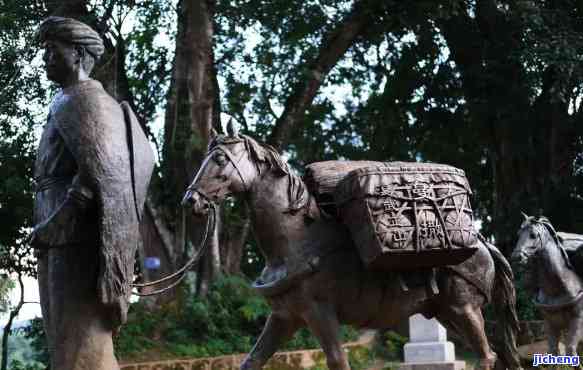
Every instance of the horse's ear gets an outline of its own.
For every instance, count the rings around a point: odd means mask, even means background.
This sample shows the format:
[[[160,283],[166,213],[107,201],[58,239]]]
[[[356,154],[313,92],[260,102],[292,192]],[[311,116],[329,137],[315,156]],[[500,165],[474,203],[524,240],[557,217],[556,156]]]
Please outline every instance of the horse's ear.
[[[227,127],[227,132],[229,137],[236,138],[238,137],[238,130],[235,123],[234,124],[234,120],[232,118],[228,120]]]
[[[521,210],[521,215],[523,216],[524,220],[524,221],[528,221],[529,220],[529,216],[523,212]]]

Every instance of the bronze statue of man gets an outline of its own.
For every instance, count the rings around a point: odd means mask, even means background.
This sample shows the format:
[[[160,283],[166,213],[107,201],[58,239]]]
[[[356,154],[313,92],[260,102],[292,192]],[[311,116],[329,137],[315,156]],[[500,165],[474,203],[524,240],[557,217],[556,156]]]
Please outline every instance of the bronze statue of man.
[[[61,88],[53,98],[38,150],[34,171],[36,190],[34,209],[34,229],[30,243],[37,249],[39,282],[42,310],[53,370],[115,370],[119,368],[114,354],[112,336],[126,319],[131,291],[135,255],[140,238],[139,223],[154,163],[152,150],[144,133],[127,103],[119,103],[106,93],[101,84],[88,76],[105,49],[100,35],[85,24],[70,18],[50,17],[41,23],[37,34],[46,51],[44,55],[47,77]]]

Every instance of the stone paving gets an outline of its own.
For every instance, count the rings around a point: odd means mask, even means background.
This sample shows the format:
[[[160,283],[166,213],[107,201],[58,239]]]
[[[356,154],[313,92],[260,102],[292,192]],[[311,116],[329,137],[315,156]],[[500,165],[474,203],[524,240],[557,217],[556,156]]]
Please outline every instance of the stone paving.
[[[246,354],[237,354],[224,356],[208,358],[185,359],[125,364],[120,365],[121,370],[237,370],[244,359]],[[275,354],[271,360],[265,365],[264,370],[297,370],[325,364],[325,356],[321,350],[303,350],[299,351],[281,352]],[[369,334],[361,337],[359,341],[345,344],[344,347],[349,352],[357,351],[370,345],[374,339],[374,335]]]

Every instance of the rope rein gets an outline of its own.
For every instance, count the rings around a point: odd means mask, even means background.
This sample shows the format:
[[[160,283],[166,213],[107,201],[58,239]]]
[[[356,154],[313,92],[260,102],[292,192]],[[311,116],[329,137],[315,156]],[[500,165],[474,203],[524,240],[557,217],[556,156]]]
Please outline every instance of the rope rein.
[[[181,268],[175,272],[160,279],[154,281],[143,283],[133,283],[129,285],[133,288],[141,288],[155,286],[167,281],[177,278],[177,280],[165,287],[148,293],[132,292],[133,295],[143,297],[161,294],[175,287],[183,281],[186,276],[189,269],[198,263],[200,259],[205,253],[208,247],[209,243],[208,237],[211,232],[212,231],[213,235],[216,227],[216,204],[211,202],[211,211],[208,216],[203,238],[198,252]]]

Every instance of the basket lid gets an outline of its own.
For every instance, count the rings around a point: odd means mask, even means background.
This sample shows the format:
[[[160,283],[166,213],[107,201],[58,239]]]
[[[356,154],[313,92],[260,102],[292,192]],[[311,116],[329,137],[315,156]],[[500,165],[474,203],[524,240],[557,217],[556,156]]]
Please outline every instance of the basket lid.
[[[400,186],[417,182],[433,184],[448,183],[454,183],[461,187],[471,195],[471,190],[464,171],[455,167],[449,165],[434,163],[400,162],[387,162],[377,166],[368,167],[357,169],[352,171],[343,179],[338,184],[335,190],[335,199],[337,204],[341,204],[352,199],[365,197],[378,194],[377,190],[379,186]]]

